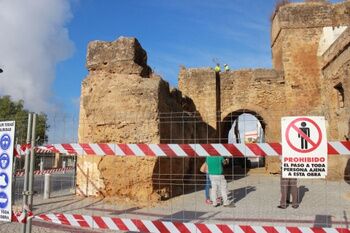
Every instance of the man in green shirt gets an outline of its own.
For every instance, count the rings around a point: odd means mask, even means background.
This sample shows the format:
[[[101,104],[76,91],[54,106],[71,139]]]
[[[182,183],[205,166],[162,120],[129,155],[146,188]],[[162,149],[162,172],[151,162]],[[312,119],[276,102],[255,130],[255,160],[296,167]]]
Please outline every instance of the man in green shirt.
[[[223,174],[223,164],[225,164],[229,161],[221,156],[209,156],[206,158],[206,162],[208,167],[208,173],[212,188],[211,191],[211,198],[213,206],[216,207],[220,204],[217,203],[217,190],[220,190],[221,195],[223,199],[223,206],[229,206],[231,202],[231,201],[228,200],[227,191],[227,182]]]

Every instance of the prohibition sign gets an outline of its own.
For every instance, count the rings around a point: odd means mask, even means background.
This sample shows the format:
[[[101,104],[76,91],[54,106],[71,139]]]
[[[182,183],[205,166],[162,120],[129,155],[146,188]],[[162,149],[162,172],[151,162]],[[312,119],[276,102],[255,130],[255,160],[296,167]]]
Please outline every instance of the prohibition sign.
[[[293,120],[287,127],[285,135],[288,145],[295,151],[301,153],[308,153],[318,148],[322,140],[322,135],[320,127],[311,119],[307,118],[298,118],[294,120]],[[305,121],[311,123],[317,130],[317,132],[319,136],[317,142],[315,142],[309,137],[301,130],[296,126],[296,123],[301,121]],[[298,134],[306,140],[312,147],[308,149],[300,149],[294,146],[291,142],[289,137],[289,133],[291,129],[295,130]]]

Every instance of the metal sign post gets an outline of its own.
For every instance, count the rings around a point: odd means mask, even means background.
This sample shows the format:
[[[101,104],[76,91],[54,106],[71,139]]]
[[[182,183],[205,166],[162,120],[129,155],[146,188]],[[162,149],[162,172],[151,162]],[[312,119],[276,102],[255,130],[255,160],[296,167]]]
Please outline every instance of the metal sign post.
[[[13,156],[13,160],[12,173],[12,190],[15,190],[16,178],[15,174],[16,172],[16,166],[17,160],[17,156]],[[16,199],[15,198],[15,191],[12,191],[12,200]],[[18,146],[18,138],[16,138],[14,146],[15,148],[17,144]]]
[[[32,210],[33,200],[33,188],[34,178],[35,154],[34,150],[35,146],[36,130],[36,114],[34,113],[33,117],[31,141],[30,158],[29,176],[28,193],[28,205],[30,210]],[[27,227],[27,233],[31,233],[32,221],[33,220],[29,219],[26,221],[28,222]]]
[[[29,162],[30,156],[29,158],[30,152],[27,148],[25,155],[25,160],[24,169],[25,169],[23,193],[23,202],[22,213],[23,211],[25,218],[27,215],[27,211],[25,207],[26,206],[28,205],[28,187],[29,169]],[[31,130],[32,118],[32,114],[30,113],[29,112],[28,116],[27,133],[26,143],[28,146],[30,142]],[[25,222],[22,226],[22,233],[25,233],[26,229],[26,224]]]

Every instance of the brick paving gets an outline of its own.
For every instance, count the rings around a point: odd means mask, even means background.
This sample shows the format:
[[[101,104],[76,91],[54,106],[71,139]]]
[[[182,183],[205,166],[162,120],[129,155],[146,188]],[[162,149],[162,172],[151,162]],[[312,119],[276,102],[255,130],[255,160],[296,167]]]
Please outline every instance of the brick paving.
[[[198,185],[198,191],[193,192],[176,197],[151,207],[140,208],[125,202],[117,204],[107,203],[104,199],[78,197],[66,192],[56,193],[54,199],[42,200],[40,195],[35,197],[35,213],[71,213],[89,215],[156,220],[214,223],[224,223],[249,225],[290,226],[350,227],[350,185],[342,181],[308,180],[299,180],[298,184],[301,203],[298,209],[288,208],[283,210],[278,208],[280,195],[279,176],[271,176],[259,174],[253,174],[246,177],[229,182],[229,190],[234,201],[236,207],[215,207],[205,204],[204,192]],[[33,221],[33,232],[103,232],[96,229],[80,229],[48,223]],[[20,232],[20,223],[0,223],[0,232]]]

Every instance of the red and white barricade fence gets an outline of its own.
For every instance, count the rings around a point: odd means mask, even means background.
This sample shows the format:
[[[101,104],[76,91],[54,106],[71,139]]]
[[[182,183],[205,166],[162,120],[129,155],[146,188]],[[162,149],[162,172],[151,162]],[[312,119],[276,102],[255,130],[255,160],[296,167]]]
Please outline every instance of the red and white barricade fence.
[[[57,168],[42,170],[36,170],[34,171],[34,175],[40,175],[56,173],[63,172],[70,170],[72,170],[75,168],[71,167],[67,167],[65,168]],[[15,174],[16,177],[24,176],[25,172],[23,171],[17,171]]]
[[[350,229],[342,228],[303,227],[269,226],[232,225],[234,224],[211,224],[201,223],[179,222],[175,222],[155,220],[127,219],[124,218],[110,217],[92,216],[73,214],[40,214],[34,217],[35,219],[58,224],[66,225],[83,228],[102,229],[139,232],[152,233],[232,233],[236,232],[243,233],[277,233],[281,232],[300,233],[322,233],[326,232],[331,233],[350,233]],[[19,220],[18,218],[14,218],[13,221]]]
[[[22,156],[26,155],[27,151],[28,153],[31,148],[31,145],[29,144],[26,144],[22,145],[16,145],[14,148],[14,155],[19,158]],[[34,148],[35,152],[38,153],[54,153],[50,148],[49,144],[48,146],[38,146]]]
[[[106,155],[129,156],[143,156],[166,157],[187,157],[210,156],[248,157],[254,157],[277,156],[281,155],[282,151],[282,145],[279,143],[261,143],[239,144],[124,144],[94,143],[90,144],[78,143],[72,143],[70,144],[54,144],[37,147],[36,150],[45,151],[49,153],[78,154],[76,155],[97,155],[102,156]],[[335,141],[333,142],[328,142],[328,154],[337,155],[350,155],[350,141]]]
[[[26,212],[22,211],[16,211],[12,213],[12,217],[11,221],[13,222],[26,223],[28,219],[30,219],[34,217],[34,215],[33,213],[27,205],[26,206],[25,204],[24,209]]]
[[[39,147],[42,149],[54,153],[85,155],[93,155],[102,156],[106,155],[127,156],[178,157],[226,156],[235,157],[253,157],[276,156],[281,155],[282,147],[280,143],[237,144],[100,144],[83,144],[73,143],[71,144],[55,144]],[[275,226],[257,226],[222,224],[213,224],[181,222],[173,222],[154,220],[126,219],[113,217],[89,216],[73,214],[41,214],[34,217],[34,219],[60,224],[86,228],[103,229],[144,232],[177,232],[196,233],[201,232],[212,233],[216,232],[229,233],[237,232],[246,233],[263,233],[294,232],[301,233],[305,232],[312,233],[324,232],[345,233],[350,233],[350,229],[342,228],[295,227]],[[350,142],[328,142],[328,154],[350,155]],[[26,221],[22,214],[13,214],[13,221],[17,221],[21,222]],[[32,217],[32,213],[30,211],[28,217]]]

